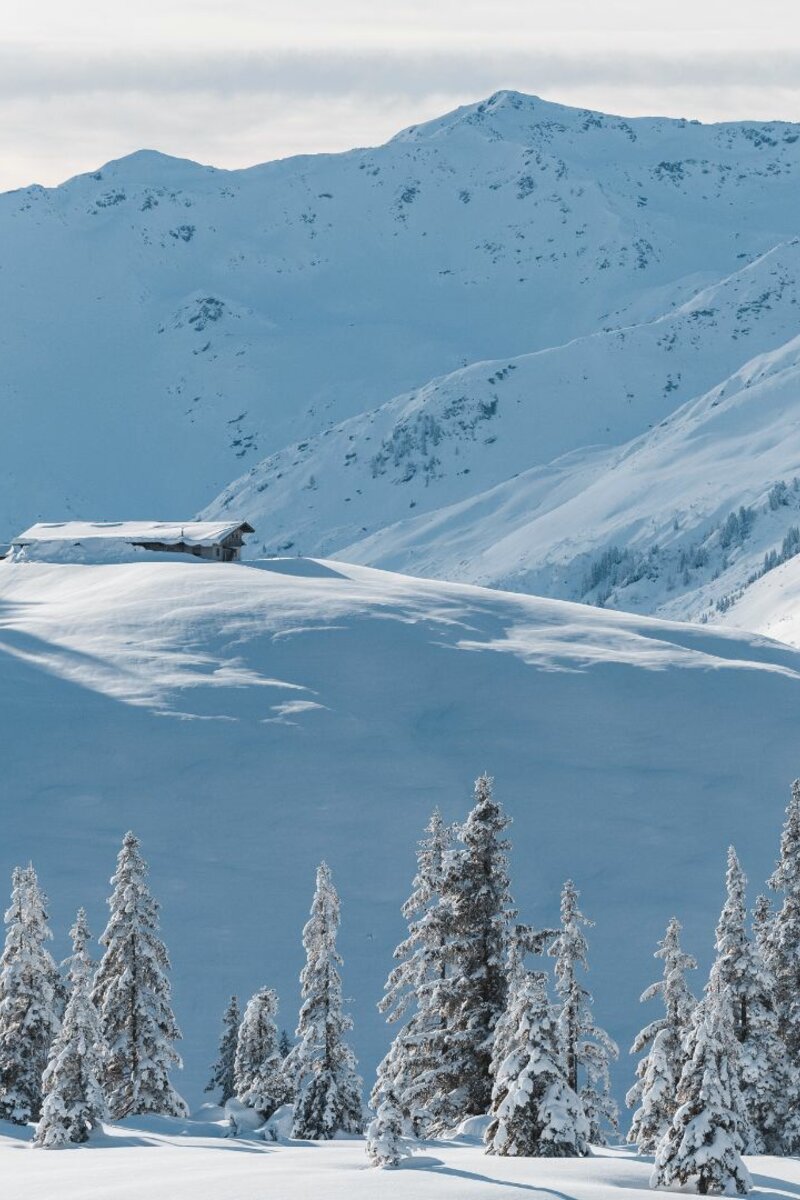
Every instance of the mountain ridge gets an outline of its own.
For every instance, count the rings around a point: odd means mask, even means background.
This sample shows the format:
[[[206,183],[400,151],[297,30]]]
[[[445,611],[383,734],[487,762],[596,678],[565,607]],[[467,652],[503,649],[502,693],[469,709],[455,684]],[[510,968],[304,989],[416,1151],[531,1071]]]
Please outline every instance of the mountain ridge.
[[[33,188],[0,196],[0,393],[8,467],[0,486],[1,537],[9,538],[39,518],[126,519],[144,512],[158,517],[249,503],[248,479],[285,460],[295,497],[259,507],[261,546],[337,554],[380,532],[372,520],[353,520],[359,504],[391,526],[401,521],[393,462],[410,469],[401,410],[417,394],[422,433],[429,413],[439,438],[442,412],[468,398],[436,445],[451,454],[453,487],[437,493],[442,511],[499,487],[578,451],[597,464],[597,445],[621,449],[753,358],[789,341],[796,329],[796,181],[800,166],[799,127],[778,121],[704,125],[681,119],[612,117],[506,91],[398,134],[382,146],[223,171],[145,150],[49,190]],[[306,537],[308,492],[293,465],[298,447],[357,437],[371,425],[380,429],[389,457],[382,490],[357,484],[370,504],[349,493],[359,469],[341,453],[328,528]],[[465,556],[479,557],[508,533],[498,512],[495,525]],[[502,420],[506,450],[495,439],[494,391],[499,412],[515,403],[520,419]],[[672,348],[648,344],[668,324],[677,339]],[[445,574],[449,559],[424,551],[429,570]],[[507,374],[497,386],[483,380],[484,362]],[[726,292],[726,315],[704,313]],[[414,496],[418,512],[438,489]],[[333,468],[307,470],[318,481]],[[387,563],[391,537],[377,557]]]

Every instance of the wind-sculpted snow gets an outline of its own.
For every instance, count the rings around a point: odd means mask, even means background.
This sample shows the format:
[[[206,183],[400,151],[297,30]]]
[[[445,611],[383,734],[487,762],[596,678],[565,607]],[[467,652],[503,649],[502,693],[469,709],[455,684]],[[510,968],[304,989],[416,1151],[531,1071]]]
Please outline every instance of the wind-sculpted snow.
[[[202,507],[254,463],[415,390],[427,402],[430,381],[474,363],[490,362],[494,378],[518,357],[658,319],[718,285],[797,234],[798,127],[779,122],[711,126],[659,119],[623,120],[504,91],[371,149],[288,160],[230,173],[144,151],[48,190],[36,186],[0,196],[0,393],[6,468],[0,490],[4,538],[40,519],[173,519]],[[454,446],[472,456],[471,439],[485,452],[475,482],[486,487],[578,445],[628,439],[716,381],[736,367],[726,343],[734,336],[753,353],[776,345],[797,275],[776,250],[775,270],[759,292],[743,290],[743,312],[732,321],[710,301],[676,326],[674,347],[626,352],[620,335],[593,348],[559,355],[521,392],[509,381],[483,385],[480,367],[467,378],[466,403],[442,432],[448,477],[455,479]],[[369,446],[355,445],[361,463],[375,461],[385,493],[410,491],[394,480],[413,466],[417,488],[437,467],[404,448],[425,435],[425,422],[395,429],[392,421]],[[316,538],[334,545],[356,519],[343,510],[355,474],[337,449],[338,499],[330,529]],[[502,412],[518,400],[525,417],[519,427]],[[443,503],[468,496],[463,475]],[[431,441],[443,417],[432,404]],[[491,407],[497,390],[499,420],[484,419]],[[274,546],[270,521],[261,536]]]
[[[4,731],[4,815],[0,878],[31,857],[50,898],[55,957],[63,957],[74,910],[84,903],[91,928],[103,929],[108,882],[122,835],[130,827],[140,836],[173,965],[173,997],[187,1069],[178,1089],[196,1103],[214,1057],[223,1009],[234,990],[243,1001],[262,985],[278,989],[278,1027],[294,1028],[301,943],[319,860],[327,860],[342,899],[343,986],[363,1074],[368,1085],[390,1034],[375,1007],[403,925],[399,910],[413,874],[415,843],[437,803],[447,821],[466,815],[474,777],[486,769],[496,775],[496,794],[513,818],[512,890],[523,919],[552,926],[563,879],[573,876],[597,925],[590,942],[596,1018],[625,1048],[643,1021],[637,998],[652,974],[652,952],[673,912],[685,923],[685,946],[707,964],[721,898],[726,847],[734,841],[755,888],[772,867],[789,781],[797,774],[796,729],[800,704],[800,654],[761,638],[455,584],[440,584],[332,562],[272,561],[247,565],[152,561],[104,565],[0,562],[0,722]],[[614,1075],[618,1096],[632,1081],[633,1065],[624,1056]]]

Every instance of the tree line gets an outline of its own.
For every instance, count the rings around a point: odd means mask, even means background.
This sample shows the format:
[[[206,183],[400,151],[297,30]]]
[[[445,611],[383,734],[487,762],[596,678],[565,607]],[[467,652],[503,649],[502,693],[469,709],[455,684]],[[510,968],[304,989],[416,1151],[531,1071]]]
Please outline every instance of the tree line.
[[[635,1110],[628,1138],[642,1152],[655,1154],[652,1187],[695,1185],[699,1193],[748,1192],[752,1185],[741,1154],[795,1155],[800,1151],[800,781],[793,782],[776,868],[767,883],[778,903],[759,895],[748,922],[745,875],[733,846],[728,851],[725,901],[716,927],[715,956],[701,1000],[694,999],[685,977],[698,964],[680,947],[680,923],[673,917],[655,954],[663,961],[663,977],[645,990],[642,1001],[660,996],[665,1013],[638,1033],[631,1053],[644,1052],[626,1102]]]
[[[241,1011],[233,996],[224,1015],[222,1038],[207,1090],[217,1090],[236,1133],[236,1101],[258,1113],[268,1134],[276,1110],[290,1103],[292,1137],[315,1140],[366,1130],[366,1152],[375,1166],[396,1166],[419,1139],[435,1138],[470,1117],[490,1116],[483,1135],[489,1155],[583,1156],[618,1131],[619,1116],[610,1091],[610,1066],[619,1053],[611,1037],[594,1022],[591,996],[582,979],[588,967],[587,927],[572,880],[563,885],[558,926],[544,930],[518,921],[510,890],[506,817],[485,774],[476,781],[473,805],[464,823],[447,825],[436,810],[420,843],[411,893],[402,908],[409,932],[397,948],[379,1007],[396,1031],[371,1092],[368,1124],[361,1100],[362,1085],[347,1035],[353,1023],[344,1011],[337,939],[341,905],[327,864],[319,866],[310,917],[302,933],[306,962],[300,977],[302,1002],[294,1043],[277,1028],[278,995],[263,986]],[[733,847],[729,852],[724,905],[716,929],[716,956],[701,1000],[695,1000],[685,976],[697,963],[680,945],[681,924],[672,917],[655,953],[663,965],[662,976],[645,991],[641,1000],[661,999],[664,1012],[639,1033],[630,1052],[642,1056],[626,1103],[634,1110],[628,1140],[654,1157],[652,1187],[694,1185],[700,1193],[750,1189],[743,1153],[796,1153],[800,1146],[800,780],[793,787],[776,869],[769,882],[780,903],[760,897],[748,923],[745,876]],[[32,867],[15,869],[0,972],[0,1117],[21,1123],[37,1121],[35,1145],[55,1146],[84,1141],[103,1119],[150,1113],[184,1116],[187,1108],[170,1081],[180,1034],[171,1008],[168,959],[137,838],[128,832],[118,857],[100,963],[94,968],[88,950],[90,935],[82,909],[72,929],[73,951],[59,972],[49,952],[46,901]]]

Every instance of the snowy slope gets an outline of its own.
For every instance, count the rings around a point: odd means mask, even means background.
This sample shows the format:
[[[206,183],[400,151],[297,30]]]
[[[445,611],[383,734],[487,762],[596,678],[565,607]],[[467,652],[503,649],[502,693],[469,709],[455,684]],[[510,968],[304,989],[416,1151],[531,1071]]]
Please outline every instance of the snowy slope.
[[[800,648],[800,558],[793,557],[752,584],[745,592],[742,598],[719,619],[722,624],[748,628]]]
[[[424,536],[425,516],[463,503],[470,522],[485,492],[511,480],[503,494],[531,514],[531,499],[518,476],[581,450],[574,486],[585,489],[596,471],[608,458],[582,450],[591,446],[624,447],[615,457],[626,457],[628,440],[666,421],[684,403],[722,382],[753,359],[754,351],[773,354],[797,334],[800,291],[800,239],[776,248],[655,321],[600,333],[527,356],[473,365],[282,451],[254,467],[205,510],[211,519],[242,513],[262,532],[252,551],[330,554],[440,577],[504,584],[528,565],[513,560],[489,573],[478,564],[515,528],[495,505],[493,522],[475,529],[469,549],[451,545],[452,529],[435,546]],[[534,475],[550,508],[554,507],[553,478],[562,474],[562,463]],[[739,471],[728,474],[729,492],[741,486]],[[673,472],[677,491],[684,485],[679,472]],[[602,537],[589,518],[589,536]]]
[[[506,92],[399,135],[383,147],[224,172],[144,151],[51,190],[34,187],[0,196],[0,403],[6,464],[0,489],[0,537],[12,536],[35,519],[176,518],[200,508],[256,461],[467,365],[528,355],[615,327],[656,320],[797,235],[798,127],[782,123],[709,126],[661,119],[623,120]],[[700,352],[692,350],[688,324],[672,357],[644,337],[642,366],[617,351],[586,349],[587,383],[624,363],[624,391],[602,385],[595,403],[575,404],[573,374],[559,387],[564,354],[533,370],[532,385],[542,389],[518,434],[534,442],[526,462],[490,457],[492,484],[569,446],[635,435],[691,394],[683,373],[701,390],[714,384],[710,369],[734,370],[728,346],[717,355],[714,321],[697,317]],[[776,312],[750,323],[749,353],[772,348],[780,333],[784,301],[776,299]],[[788,264],[785,295],[794,287],[794,266]],[[727,343],[733,327],[726,317],[719,336]]]
[[[555,920],[559,884],[571,873],[582,889],[585,910],[595,918],[591,977],[599,1017],[626,1048],[645,1015],[636,1000],[653,973],[652,948],[673,911],[686,921],[686,943],[708,963],[728,841],[738,843],[756,888],[771,868],[789,782],[797,774],[796,732],[800,700],[800,654],[787,647],[750,636],[465,586],[430,582],[332,562],[281,560],[239,566],[155,560],[110,565],[0,562],[0,723],[4,736],[4,817],[0,877],[31,856],[51,897],[58,956],[67,950],[65,931],[78,904],[86,903],[94,930],[102,929],[107,881],[122,832],[132,826],[142,839],[174,964],[176,1010],[185,1032],[186,1091],[197,1102],[226,998],[267,983],[278,988],[287,1026],[296,1013],[301,934],[317,861],[325,856],[343,893],[345,990],[356,1018],[356,1044],[368,1079],[388,1037],[374,1006],[403,925],[398,912],[413,870],[413,846],[434,804],[453,820],[469,808],[472,778],[485,769],[495,772],[498,794],[514,818],[514,891],[523,916],[538,923]],[[623,1058],[615,1083],[622,1094],[633,1066]]]
[[[8,1195],[33,1200],[86,1200],[87,1195],[114,1196],[116,1200],[142,1200],[143,1196],[178,1200],[261,1200],[267,1194],[283,1200],[484,1200],[519,1200],[520,1195],[569,1197],[573,1200],[609,1200],[623,1192],[627,1200],[646,1200],[651,1163],[623,1150],[600,1150],[588,1160],[489,1158],[475,1141],[431,1143],[397,1169],[379,1172],[368,1167],[361,1139],[319,1144],[266,1145],[261,1139],[224,1140],[219,1125],[134,1119],[110,1128],[94,1145],[63,1151],[27,1151],[27,1132],[6,1124],[0,1127],[0,1169]],[[797,1160],[765,1157],[747,1158],[758,1200],[773,1200],[795,1194],[800,1178]]]
[[[763,628],[751,625],[740,598],[765,570],[800,551],[800,338],[795,337],[782,348],[756,357],[715,388],[678,409],[651,431],[621,446],[576,452],[463,500],[382,528],[343,548],[345,557],[391,568],[588,601],[680,619],[719,620],[723,612],[742,628]]]

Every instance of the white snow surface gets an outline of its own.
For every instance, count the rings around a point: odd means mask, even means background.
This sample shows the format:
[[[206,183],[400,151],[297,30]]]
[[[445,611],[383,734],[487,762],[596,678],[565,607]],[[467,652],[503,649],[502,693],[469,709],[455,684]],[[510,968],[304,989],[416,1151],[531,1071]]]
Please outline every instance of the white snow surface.
[[[753,584],[746,592],[736,608],[721,619],[726,624],[739,623],[767,636],[800,648],[800,558],[793,558]]]
[[[653,1161],[639,1158],[627,1150],[597,1149],[592,1157],[581,1159],[488,1158],[476,1138],[422,1144],[416,1154],[396,1168],[381,1170],[368,1166],[362,1138],[324,1143],[267,1143],[254,1134],[238,1139],[225,1139],[226,1125],[212,1120],[183,1122],[156,1118],[132,1118],[121,1124],[107,1126],[89,1145],[65,1150],[32,1150],[29,1131],[5,1124],[0,1125],[0,1170],[8,1200],[86,1200],[90,1196],[129,1200],[228,1200],[261,1200],[268,1195],[287,1200],[512,1200],[524,1195],[543,1200],[607,1200],[623,1191],[628,1200],[647,1200],[654,1194],[647,1187]],[[800,1164],[795,1160],[763,1156],[747,1158],[757,1200],[777,1200],[796,1194],[800,1178]]]
[[[652,953],[672,913],[685,922],[685,944],[707,966],[723,892],[726,847],[736,843],[755,890],[771,870],[790,781],[797,774],[796,733],[800,701],[800,653],[760,637],[457,584],[437,583],[331,561],[284,559],[243,565],[168,561],[107,564],[0,562],[0,725],[4,732],[1,878],[32,857],[51,902],[56,958],[68,952],[66,931],[83,903],[93,930],[103,929],[108,882],[122,834],[130,827],[140,836],[173,962],[175,1011],[185,1035],[180,1090],[196,1104],[216,1050],[223,1010],[233,990],[245,1001],[259,986],[275,986],[281,999],[278,1026],[295,1026],[302,941],[318,861],[327,860],[342,898],[343,991],[355,1019],[353,1040],[368,1087],[391,1034],[374,1008],[404,928],[399,910],[414,872],[414,846],[437,803],[448,821],[467,814],[474,777],[488,769],[512,818],[512,888],[523,919],[552,926],[563,879],[576,879],[584,911],[598,922],[589,942],[596,1018],[626,1048],[646,1017],[637,998],[653,974]],[[635,1064],[624,1056],[614,1075],[618,1096],[630,1085]]]

